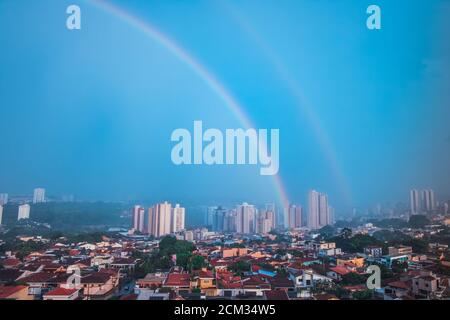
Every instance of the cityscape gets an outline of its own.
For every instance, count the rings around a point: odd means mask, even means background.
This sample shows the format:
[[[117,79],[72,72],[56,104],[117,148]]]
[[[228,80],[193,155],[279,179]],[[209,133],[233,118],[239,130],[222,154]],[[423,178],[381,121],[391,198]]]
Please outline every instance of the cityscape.
[[[189,227],[185,224],[190,212],[180,204],[172,204],[167,201],[148,206],[125,204],[120,210],[121,224],[115,225],[101,224],[89,231],[60,231],[44,220],[33,217],[34,211],[39,215],[39,207],[72,203],[75,207],[85,205],[83,201],[75,201],[73,196],[65,196],[58,200],[47,199],[45,188],[36,188],[30,197],[8,197],[7,193],[0,193],[0,299],[30,300],[279,300],[447,300],[450,296],[450,261],[449,257],[450,231],[449,200],[439,202],[432,189],[410,189],[409,208],[400,213],[380,214],[354,219],[336,217],[326,193],[310,190],[307,196],[307,207],[292,203],[282,208],[272,202],[261,207],[243,202],[230,209],[220,205],[204,207],[204,226]],[[380,269],[380,282],[378,287],[370,287],[369,282],[374,266]],[[5,212],[10,216],[5,224]],[[116,214],[109,210],[107,216]],[[70,212],[59,212],[62,216]]]
[[[14,314],[39,313],[35,307],[18,309],[15,301],[31,301],[51,316],[64,317],[72,308],[56,312],[48,301],[82,301],[84,314],[94,316],[87,309],[90,305],[104,317],[104,311],[124,312],[123,319],[162,312],[171,320],[249,316],[286,319],[302,316],[309,305],[315,317],[364,315],[374,310],[393,317],[384,307],[393,304],[401,317],[425,300],[428,310],[446,311],[431,305],[450,300],[450,41],[450,0],[366,1],[248,0],[145,1],[129,0],[0,0],[0,305],[14,304]],[[120,307],[120,302],[98,307],[88,301],[151,301],[142,305],[144,312]],[[331,308],[321,306],[336,300]],[[366,304],[359,313],[353,308]]]

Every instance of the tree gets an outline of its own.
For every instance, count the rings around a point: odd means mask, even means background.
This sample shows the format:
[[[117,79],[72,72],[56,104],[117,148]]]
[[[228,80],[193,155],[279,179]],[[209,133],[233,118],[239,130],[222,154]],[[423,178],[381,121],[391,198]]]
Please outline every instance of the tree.
[[[366,278],[365,276],[354,272],[351,272],[342,276],[342,280],[341,284],[344,285],[356,285],[365,283],[367,279]]]
[[[408,264],[405,260],[405,262],[401,262],[397,260],[396,260],[394,261],[393,262],[391,268],[394,273],[404,273],[408,268]]]
[[[251,265],[249,262],[245,261],[239,261],[235,263],[230,267],[233,272],[239,274],[241,273],[250,271],[251,267]]]
[[[353,299],[360,300],[368,300],[372,299],[374,294],[373,290],[366,289],[368,290],[359,291],[352,293],[352,295]]]
[[[336,230],[333,226],[329,225],[326,225],[319,230],[319,234],[324,237],[327,238],[333,236],[335,234]]]
[[[198,270],[204,268],[202,267],[206,267],[206,263],[204,258],[203,256],[195,255],[191,257],[190,262],[190,269],[193,270]]]
[[[352,235],[352,230],[353,229],[345,227],[347,228],[343,228],[343,229],[341,233],[342,237],[345,239],[347,239],[351,237]]]
[[[413,228],[417,229],[422,228],[429,224],[430,224],[430,220],[424,215],[412,215],[409,220],[408,223],[411,228]]]

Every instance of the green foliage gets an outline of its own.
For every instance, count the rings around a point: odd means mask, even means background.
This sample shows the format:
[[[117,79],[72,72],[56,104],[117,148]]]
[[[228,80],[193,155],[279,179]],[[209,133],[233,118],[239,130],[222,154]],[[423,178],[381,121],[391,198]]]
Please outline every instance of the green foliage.
[[[207,265],[204,257],[197,255],[193,255],[190,259],[189,266],[190,270],[197,270],[201,269]]]
[[[182,240],[178,240],[172,236],[167,236],[162,238],[159,244],[159,250],[149,255],[141,255],[142,262],[137,266],[134,277],[139,278],[144,276],[148,273],[152,273],[158,270],[166,270],[173,266],[172,255],[176,254],[176,264],[187,270],[191,270],[194,268],[200,269],[202,267],[206,266],[206,264],[203,257],[197,255],[193,256],[192,252],[195,250],[195,246],[190,242]]]
[[[102,237],[106,234],[99,232],[88,232],[84,233],[79,233],[67,236],[67,242],[70,243],[75,243],[84,242],[93,243],[102,242]]]
[[[427,225],[430,224],[430,220],[424,215],[412,215],[409,220],[408,223],[411,228],[417,228],[415,229],[422,228]]]
[[[408,241],[412,238],[408,236],[397,230],[395,231],[383,230],[379,230],[381,231],[376,231],[373,235],[373,237],[382,242],[399,243],[401,243],[405,241]]]
[[[442,265],[441,261],[440,263],[437,264],[437,270],[438,274],[441,274],[448,277],[450,276],[450,267]]]
[[[342,279],[341,284],[344,285],[355,285],[367,283],[366,282],[367,279],[366,276],[353,272],[352,272],[342,276]]]
[[[325,226],[320,229],[319,230],[319,234],[325,238],[328,238],[333,236],[336,232],[336,228],[330,225],[326,225],[328,226]]]
[[[405,262],[400,262],[396,260],[394,261],[393,262],[391,268],[394,273],[396,273],[400,274],[406,272],[408,268],[408,264],[405,260]]]
[[[16,257],[21,260],[28,255],[33,252],[41,250],[45,248],[46,246],[45,244],[41,242],[28,241],[24,242],[20,241],[12,245],[13,246],[9,249],[11,250],[15,252],[16,252]]]
[[[53,229],[64,231],[85,230],[88,228],[101,228],[105,226],[120,226],[125,224],[129,225],[129,220],[125,220],[120,217],[124,210],[128,209],[123,203],[91,202],[71,202],[67,203],[57,202],[46,202],[48,203],[31,204],[30,216],[31,220],[41,223],[46,223],[51,225]],[[3,223],[12,226],[22,224],[16,221],[18,206],[14,204],[8,204],[4,206],[3,217]]]
[[[348,238],[344,235],[327,239],[327,241],[335,242],[337,247],[342,249],[345,252],[353,253],[362,252],[365,247],[372,245],[382,245],[382,242],[371,236],[367,235],[360,234],[356,234],[355,236]]]
[[[410,246],[411,246],[413,250],[414,253],[423,253],[423,254],[428,252],[428,241],[421,239],[417,239],[413,238],[409,240],[402,243],[405,245]]]
[[[400,229],[408,227],[408,223],[405,220],[397,218],[392,218],[388,219],[376,220],[372,221],[372,222],[374,225],[380,228],[389,228]]]
[[[167,236],[162,239],[161,240],[159,244],[159,251],[161,256],[169,256],[173,254],[187,253],[191,252],[195,250],[195,247],[191,242],[183,240],[177,240],[175,237],[171,236]]]
[[[381,274],[380,275],[381,279],[389,279],[394,277],[394,276],[393,272],[389,268],[382,264],[374,263],[372,264],[379,266]]]
[[[230,268],[234,273],[239,274],[244,273],[242,272],[247,272],[251,270],[251,265],[249,262],[245,261],[238,261],[230,266]]]
[[[359,291],[352,293],[352,295],[353,299],[360,300],[369,300],[373,298],[374,294],[373,290],[370,290],[368,289],[363,291]]]

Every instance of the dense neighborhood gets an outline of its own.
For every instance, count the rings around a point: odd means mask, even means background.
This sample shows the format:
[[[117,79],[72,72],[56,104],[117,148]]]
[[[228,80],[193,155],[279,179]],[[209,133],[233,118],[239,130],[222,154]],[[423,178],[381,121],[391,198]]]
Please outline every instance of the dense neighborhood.
[[[449,239],[448,218],[442,217],[427,225],[399,229],[381,228],[368,224],[353,228],[324,227],[316,232],[302,229],[256,235],[229,234],[209,231],[205,228],[181,232],[159,238],[124,232],[110,232],[80,235],[77,239],[63,236],[51,239],[38,236],[17,236],[15,240],[16,247],[2,252],[0,260],[0,299],[33,300],[119,299],[124,300],[188,300],[211,299],[254,300],[331,300],[354,299],[404,300],[421,299],[450,299],[450,264],[448,244],[428,241],[438,236],[442,239]],[[367,281],[372,274],[370,266],[377,266],[380,271],[380,287],[368,288]],[[386,236],[390,235],[392,239],[381,241],[380,234]],[[2,249],[8,246],[2,240]]]

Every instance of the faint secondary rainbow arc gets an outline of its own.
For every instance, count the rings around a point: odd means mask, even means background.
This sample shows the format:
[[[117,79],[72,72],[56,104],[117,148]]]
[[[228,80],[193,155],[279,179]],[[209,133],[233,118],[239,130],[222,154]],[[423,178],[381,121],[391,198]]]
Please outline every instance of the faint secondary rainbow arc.
[[[107,12],[116,17],[133,26],[158,43],[182,61],[194,71],[223,101],[225,105],[232,111],[239,121],[247,128],[253,128],[252,123],[239,104],[235,99],[213,74],[203,65],[184,49],[149,23],[117,6],[102,0],[93,0],[89,2],[98,8]],[[289,203],[288,197],[283,183],[279,174],[273,176],[273,181],[275,189],[278,194],[278,200],[283,206]]]
[[[297,103],[305,114],[310,124],[326,158],[328,159],[330,167],[336,180],[347,203],[351,205],[351,192],[345,177],[342,171],[335,153],[328,136],[322,126],[318,117],[313,108],[302,91],[297,81],[287,69],[282,61],[274,51],[254,29],[248,22],[249,21],[241,16],[233,6],[224,1],[219,2],[239,26],[262,50],[266,55],[274,67],[275,70],[284,81],[288,88],[291,92]]]

